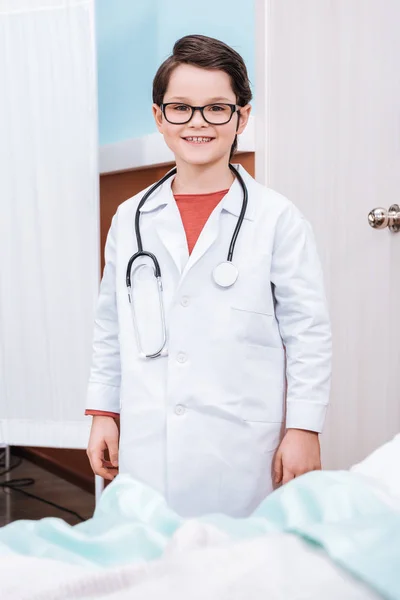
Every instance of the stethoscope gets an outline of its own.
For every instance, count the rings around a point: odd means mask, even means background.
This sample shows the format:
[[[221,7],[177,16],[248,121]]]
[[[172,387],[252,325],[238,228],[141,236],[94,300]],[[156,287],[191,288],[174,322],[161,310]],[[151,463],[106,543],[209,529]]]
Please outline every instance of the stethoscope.
[[[135,231],[138,251],[129,259],[126,274],[126,282],[134,327],[136,334],[137,342],[140,355],[145,358],[155,358],[166,354],[167,335],[163,299],[163,290],[160,265],[158,259],[153,253],[143,250],[143,245],[140,230],[140,210],[152,194],[171,177],[176,174],[177,170],[175,167],[151,187],[144,195],[138,205],[135,215]],[[160,313],[162,324],[162,339],[160,348],[154,353],[146,354],[143,350],[141,343],[132,295],[131,280],[132,264],[140,257],[147,257],[152,261],[159,297]],[[237,239],[245,216],[248,200],[248,192],[247,187],[241,175],[233,165],[229,163],[229,167],[239,181],[243,191],[243,197],[241,210],[231,240],[226,261],[222,262],[213,269],[212,276],[215,283],[222,288],[227,288],[232,286],[237,280],[239,273],[238,269],[232,262],[233,255]]]

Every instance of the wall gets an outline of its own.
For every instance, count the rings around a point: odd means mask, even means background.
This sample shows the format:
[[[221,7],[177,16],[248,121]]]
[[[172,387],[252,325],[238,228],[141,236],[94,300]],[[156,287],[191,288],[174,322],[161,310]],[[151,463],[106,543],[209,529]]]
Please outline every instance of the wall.
[[[159,65],[170,55],[174,43],[180,36],[195,33],[218,38],[235,48],[243,57],[247,65],[250,79],[254,84],[254,0],[244,3],[239,0],[203,0],[199,2],[181,2],[177,0],[147,0],[142,2],[129,0],[96,0],[96,26],[98,61],[99,136],[100,145],[117,143],[127,139],[139,137],[156,132],[151,111],[152,99],[152,80]]]

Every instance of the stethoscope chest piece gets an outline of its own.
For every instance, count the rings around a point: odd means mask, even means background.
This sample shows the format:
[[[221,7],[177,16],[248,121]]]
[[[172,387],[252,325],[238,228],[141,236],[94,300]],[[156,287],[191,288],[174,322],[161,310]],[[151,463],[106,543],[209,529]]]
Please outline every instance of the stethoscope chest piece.
[[[221,287],[227,288],[232,286],[236,282],[239,273],[237,268],[231,261],[226,261],[216,266],[213,271],[213,278],[215,283]]]

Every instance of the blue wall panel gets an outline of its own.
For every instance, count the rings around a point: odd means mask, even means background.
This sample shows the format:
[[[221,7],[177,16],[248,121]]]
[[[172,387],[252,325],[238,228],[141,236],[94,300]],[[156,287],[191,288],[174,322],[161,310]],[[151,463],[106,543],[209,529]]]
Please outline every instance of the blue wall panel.
[[[112,143],[156,132],[151,110],[152,100],[152,80],[160,63],[170,55],[174,43],[180,36],[196,33],[218,38],[235,48],[244,58],[248,68],[250,80],[254,83],[254,0],[246,2],[235,0],[205,0],[193,2],[179,0],[96,0],[96,29],[98,61],[99,127],[100,144]]]

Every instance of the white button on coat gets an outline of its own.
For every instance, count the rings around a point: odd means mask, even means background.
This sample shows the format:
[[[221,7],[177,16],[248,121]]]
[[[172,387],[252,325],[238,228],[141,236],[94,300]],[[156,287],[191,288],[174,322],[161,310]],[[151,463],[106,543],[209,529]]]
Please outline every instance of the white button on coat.
[[[183,296],[181,300],[181,304],[184,308],[185,307],[189,306],[189,298],[185,296],[184,297]]]
[[[106,261],[96,315],[93,361],[86,408],[121,412],[120,453],[120,473],[128,473],[163,493],[170,505],[185,517],[220,511],[235,516],[248,516],[272,489],[271,464],[284,428],[286,377],[287,381],[286,427],[322,431],[328,402],[331,364],[331,337],[321,271],[312,232],[308,223],[292,203],[279,194],[259,184],[239,166],[249,192],[247,212],[236,245],[233,261],[239,274],[234,286],[223,288],[214,282],[212,274],[216,266],[225,261],[231,239],[242,205],[242,190],[237,179],[209,218],[190,256],[182,223],[171,189],[171,179],[166,181],[141,208],[140,225],[145,249],[155,254],[160,262],[168,339],[168,356],[145,360],[138,353],[125,282],[127,262],[137,250],[133,227],[136,208],[144,192],[121,204],[113,220],[106,244]],[[161,335],[156,300],[147,300],[151,282],[138,278],[133,284],[138,302],[141,339],[150,346],[158,343]],[[185,406],[185,419],[176,418],[178,405]],[[196,298],[182,310],[182,302]]]

